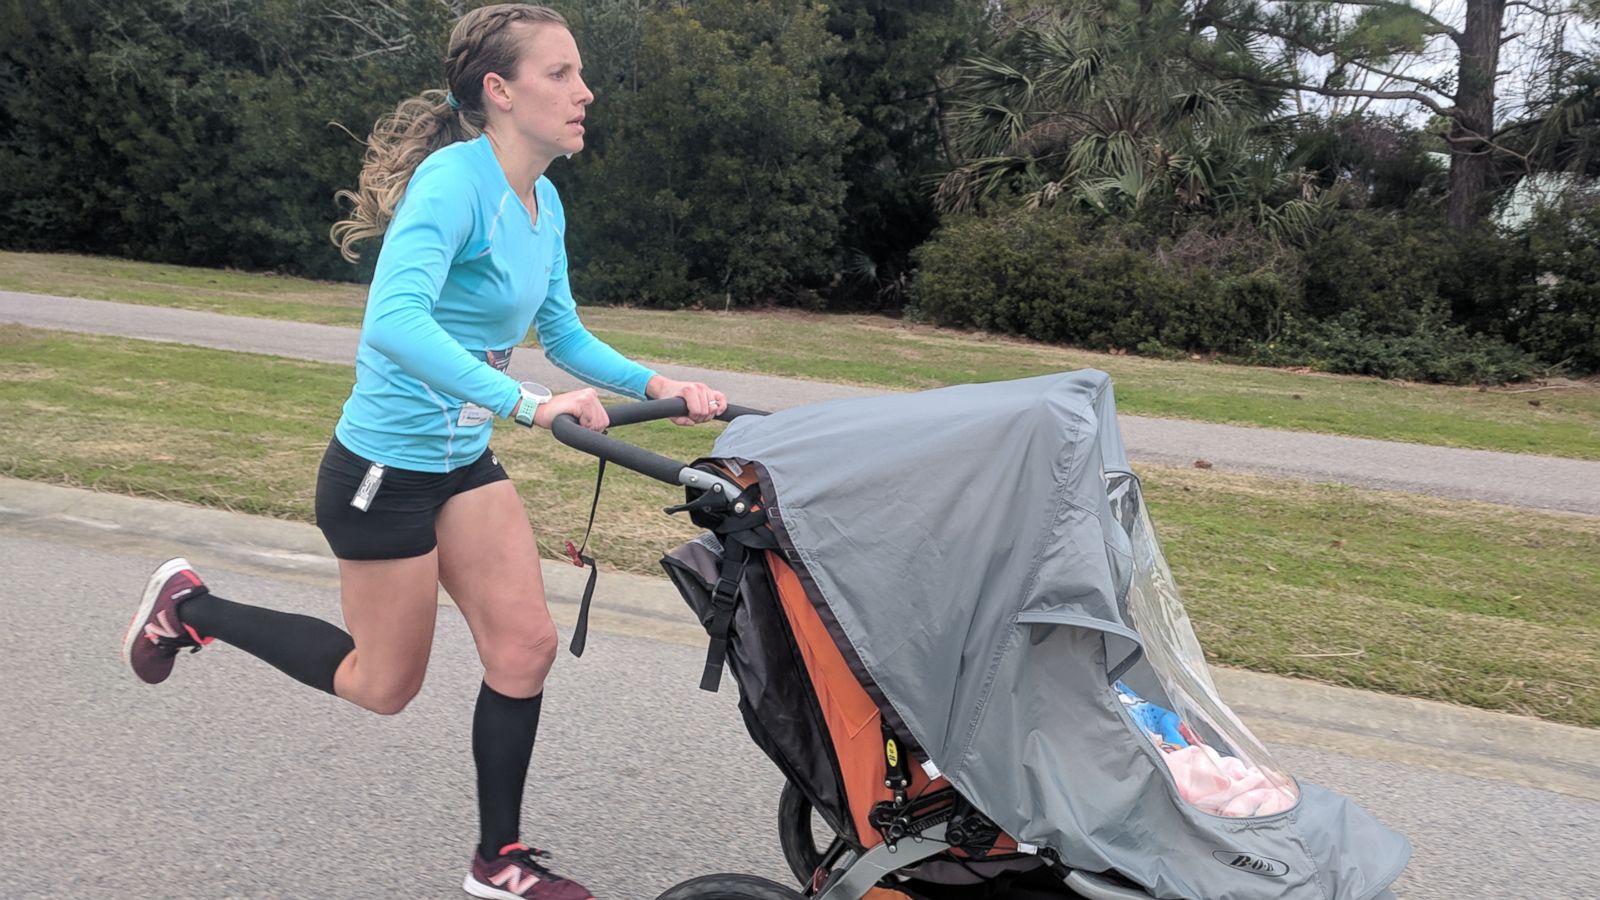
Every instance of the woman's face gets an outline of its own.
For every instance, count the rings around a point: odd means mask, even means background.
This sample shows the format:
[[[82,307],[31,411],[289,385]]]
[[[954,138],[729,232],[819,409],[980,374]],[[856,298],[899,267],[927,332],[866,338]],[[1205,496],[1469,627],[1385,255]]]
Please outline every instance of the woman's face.
[[[582,62],[575,40],[568,30],[557,25],[514,26],[524,33],[518,71],[514,80],[500,82],[498,86],[486,84],[490,102],[507,113],[511,127],[539,156],[551,159],[580,151],[584,145],[584,119],[587,105],[594,99],[581,77]],[[504,101],[496,102],[496,87],[504,93]]]

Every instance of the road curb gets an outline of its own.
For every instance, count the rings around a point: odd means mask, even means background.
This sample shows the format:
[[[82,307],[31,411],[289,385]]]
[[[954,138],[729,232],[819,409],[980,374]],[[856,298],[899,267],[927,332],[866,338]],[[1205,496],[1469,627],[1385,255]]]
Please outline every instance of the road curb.
[[[1388,695],[1235,669],[1213,668],[1215,679],[1232,708],[1267,742],[1307,746],[1547,790],[1589,800],[1600,800],[1600,731],[1431,701]],[[67,541],[130,554],[148,554],[152,566],[168,556],[184,555],[197,565],[305,582],[333,592],[337,586],[337,566],[313,525],[183,504],[0,477],[0,530],[27,537]],[[704,634],[669,581],[620,572],[601,571],[590,630],[695,646],[704,645]],[[559,561],[542,561],[552,612],[559,624],[572,625],[587,573]]]

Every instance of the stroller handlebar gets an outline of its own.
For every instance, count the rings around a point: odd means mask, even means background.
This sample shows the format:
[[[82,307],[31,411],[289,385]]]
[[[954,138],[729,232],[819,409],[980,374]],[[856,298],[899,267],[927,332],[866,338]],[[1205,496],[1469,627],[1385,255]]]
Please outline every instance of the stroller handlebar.
[[[605,434],[584,428],[572,415],[561,414],[551,422],[551,432],[561,443],[669,484],[698,488],[721,494],[730,501],[741,492],[738,486],[720,477]],[[684,398],[671,398],[616,406],[607,409],[611,427],[688,415]],[[737,406],[730,406],[715,417],[724,422],[744,415],[766,415],[763,411]]]

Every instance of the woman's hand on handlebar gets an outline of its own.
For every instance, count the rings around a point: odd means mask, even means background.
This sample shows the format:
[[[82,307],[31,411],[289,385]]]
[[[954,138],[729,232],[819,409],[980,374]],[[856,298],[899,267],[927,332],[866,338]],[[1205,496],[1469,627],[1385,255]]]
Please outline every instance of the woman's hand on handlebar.
[[[688,417],[674,417],[670,420],[677,425],[692,425],[709,421],[727,408],[727,401],[724,394],[702,383],[676,381],[656,374],[647,385],[646,394],[651,399],[667,399],[681,396],[686,402],[688,409]]]
[[[547,402],[540,405],[535,414],[535,424],[548,430],[556,417],[563,414],[572,415],[584,428],[598,432],[604,431],[609,424],[609,417],[594,388],[582,389],[555,395]]]

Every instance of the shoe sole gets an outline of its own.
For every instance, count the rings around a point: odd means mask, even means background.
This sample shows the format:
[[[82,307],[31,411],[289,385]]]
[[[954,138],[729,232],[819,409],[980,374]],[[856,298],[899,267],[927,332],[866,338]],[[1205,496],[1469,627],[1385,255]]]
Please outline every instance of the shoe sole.
[[[464,880],[463,888],[466,893],[474,897],[486,900],[526,900],[523,897],[479,882],[469,874]]]
[[[469,873],[465,878],[463,884],[464,891],[471,896],[485,900],[527,900],[522,895],[514,894],[478,881]],[[587,900],[594,900],[592,896]]]
[[[171,559],[159,566],[149,579],[140,604],[125,634],[122,647],[122,657],[132,676],[142,684],[148,683],[139,677],[132,663],[131,652],[154,605],[159,597],[161,588],[172,575],[179,571],[191,568],[186,559],[180,557]]]

